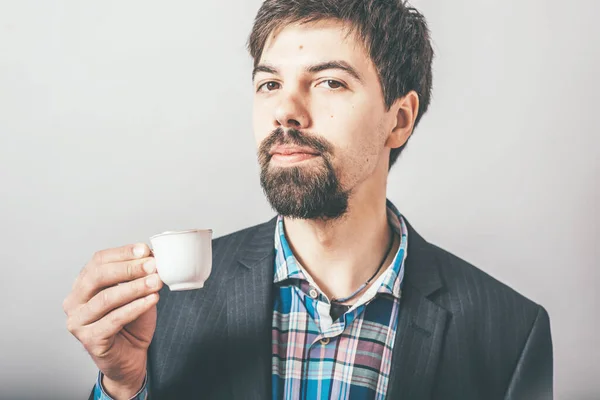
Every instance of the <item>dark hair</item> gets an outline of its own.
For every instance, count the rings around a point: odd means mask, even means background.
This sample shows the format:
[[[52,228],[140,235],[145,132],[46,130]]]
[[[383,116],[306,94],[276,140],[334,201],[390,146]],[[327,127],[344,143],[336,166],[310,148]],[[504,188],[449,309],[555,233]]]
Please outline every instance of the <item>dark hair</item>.
[[[305,23],[327,19],[335,19],[350,23],[351,28],[363,41],[378,72],[387,109],[397,100],[413,90],[419,95],[419,109],[415,124],[415,128],[428,107],[430,102],[432,83],[432,61],[434,54],[426,21],[422,14],[402,0],[265,0],[257,13],[248,42],[248,49],[254,60],[254,67],[259,63],[265,44],[271,33],[293,23]],[[391,151],[390,156],[390,169],[396,160],[408,141],[404,145]]]

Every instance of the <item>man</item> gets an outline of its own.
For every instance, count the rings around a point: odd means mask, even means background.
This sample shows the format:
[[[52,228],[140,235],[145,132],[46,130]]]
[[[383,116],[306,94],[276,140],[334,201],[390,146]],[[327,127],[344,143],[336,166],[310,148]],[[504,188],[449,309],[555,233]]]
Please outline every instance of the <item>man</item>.
[[[214,399],[397,399],[544,399],[552,397],[552,345],[547,311],[457,257],[425,241],[386,197],[387,175],[427,108],[430,100],[432,50],[425,20],[415,9],[397,0],[266,0],[258,12],[248,45],[254,61],[254,124],[263,190],[278,216],[270,221],[213,241],[213,273],[202,290],[172,292],[159,281],[151,251],[142,244],[97,252],[81,273],[64,303],[68,328],[84,345],[101,372],[90,399]]]

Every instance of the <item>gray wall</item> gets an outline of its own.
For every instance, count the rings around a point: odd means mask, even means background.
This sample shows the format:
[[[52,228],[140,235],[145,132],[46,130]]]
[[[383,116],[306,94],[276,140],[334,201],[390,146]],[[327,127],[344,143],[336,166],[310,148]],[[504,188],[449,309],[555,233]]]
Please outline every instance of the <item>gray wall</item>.
[[[97,372],[83,349],[66,330],[61,304],[78,272],[95,250],[143,240],[158,231],[210,226],[218,236],[267,219],[272,215],[259,187],[251,126],[251,64],[243,46],[260,1],[82,1],[0,0],[0,269],[0,398],[84,398]],[[600,3],[593,0],[465,0],[443,1],[423,0],[414,2],[428,17],[435,41],[435,96],[430,110],[391,175],[388,195],[426,238],[468,260],[547,308],[550,313],[555,345],[555,386],[558,399],[591,399],[600,397],[598,329],[599,185],[599,27]]]

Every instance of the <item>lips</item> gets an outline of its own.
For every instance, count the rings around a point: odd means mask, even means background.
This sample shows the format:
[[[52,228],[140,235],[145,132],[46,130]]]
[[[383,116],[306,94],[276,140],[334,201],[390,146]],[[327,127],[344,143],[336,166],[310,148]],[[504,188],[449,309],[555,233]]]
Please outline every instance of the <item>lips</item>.
[[[285,156],[298,155],[312,155],[316,156],[320,154],[312,149],[304,147],[284,146],[275,146],[270,152],[270,156],[277,155]]]

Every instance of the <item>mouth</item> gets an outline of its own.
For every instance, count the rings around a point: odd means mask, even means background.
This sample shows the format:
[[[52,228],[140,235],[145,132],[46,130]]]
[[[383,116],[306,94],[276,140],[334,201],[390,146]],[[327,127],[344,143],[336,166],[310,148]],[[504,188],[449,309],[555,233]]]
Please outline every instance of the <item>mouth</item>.
[[[273,148],[270,153],[271,157],[271,161],[275,162],[279,164],[285,164],[296,163],[314,159],[320,156],[320,154],[314,150],[309,148],[299,147],[278,146]]]

